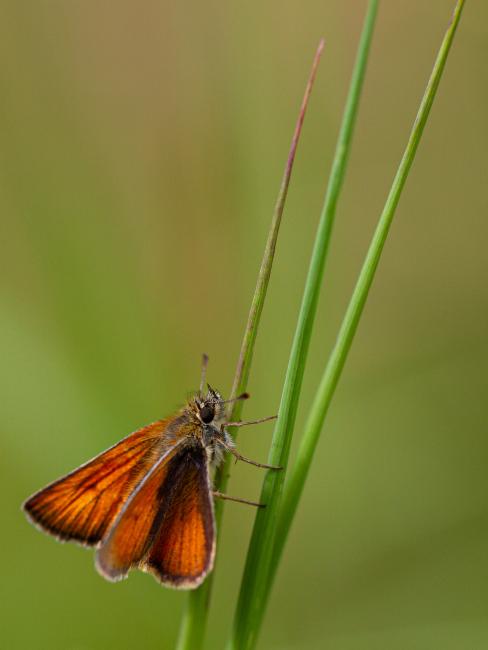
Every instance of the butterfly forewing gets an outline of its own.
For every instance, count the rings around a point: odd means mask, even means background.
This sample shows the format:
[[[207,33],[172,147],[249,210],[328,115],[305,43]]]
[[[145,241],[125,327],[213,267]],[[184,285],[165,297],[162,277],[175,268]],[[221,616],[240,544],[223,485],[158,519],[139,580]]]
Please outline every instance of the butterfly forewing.
[[[178,446],[156,465],[141,483],[122,509],[110,533],[97,554],[97,566],[101,573],[109,579],[116,580],[126,576],[130,568],[137,567],[152,573],[163,583],[175,587],[197,587],[212,568],[215,543],[213,506],[210,489],[206,452],[200,442],[192,440]]]
[[[54,482],[28,499],[23,506],[32,521],[46,531],[62,540],[72,540],[89,545],[97,545],[106,535],[128,497],[161,456],[175,444],[174,436],[166,435],[170,420],[160,420],[133,433],[109,449],[66,476]]]

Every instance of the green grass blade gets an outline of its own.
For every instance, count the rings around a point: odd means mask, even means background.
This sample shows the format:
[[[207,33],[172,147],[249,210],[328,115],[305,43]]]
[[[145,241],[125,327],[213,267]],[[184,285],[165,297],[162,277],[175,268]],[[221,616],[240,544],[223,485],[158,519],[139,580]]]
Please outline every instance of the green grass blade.
[[[274,210],[269,233],[247,322],[235,375],[231,398],[246,391],[257,332],[264,304],[272,268],[278,235],[283,213],[298,143],[306,111],[324,44],[322,39],[317,49],[296,124],[287,161]],[[177,650],[199,650],[203,645],[205,633],[208,609],[213,581],[212,573],[201,587],[189,594],[187,605],[183,615],[177,646]],[[225,492],[230,473],[230,457],[228,457],[216,473],[214,484],[216,491]],[[217,532],[219,537],[224,503],[218,500],[215,504],[215,516]],[[230,421],[240,420],[243,404],[242,400],[233,403],[230,415]],[[235,438],[237,428],[232,432]]]
[[[377,0],[371,0],[369,4],[347,100],[326,195],[320,219],[296,330],[291,352],[269,458],[270,464],[286,467],[306,360],[335,214],[338,197],[343,184],[353,129],[363,82],[377,8]],[[254,647],[266,605],[268,577],[272,561],[275,528],[277,523],[279,503],[285,475],[284,471],[269,471],[265,476],[260,500],[268,506],[258,511],[254,527],[235,615],[233,633],[230,644],[231,648],[247,650]]]
[[[462,11],[464,0],[459,0],[454,11],[453,18],[445,34],[404,153],[385,204],[342,324],[308,417],[296,460],[284,490],[272,560],[272,568],[268,586],[269,592],[298,505],[322,428],[333,396],[356,331],[362,312],[399,199],[411,166],[437,90],[447,57]]]

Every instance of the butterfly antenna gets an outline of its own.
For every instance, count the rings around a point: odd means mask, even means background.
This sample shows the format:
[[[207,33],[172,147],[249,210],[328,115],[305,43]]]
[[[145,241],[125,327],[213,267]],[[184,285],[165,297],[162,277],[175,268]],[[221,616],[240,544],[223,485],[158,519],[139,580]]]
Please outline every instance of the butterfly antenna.
[[[249,399],[250,397],[249,393],[245,392],[233,398],[231,398],[227,400],[223,400],[219,403],[224,404],[231,403],[236,401],[245,400]]]
[[[206,379],[209,358],[207,354],[203,353],[202,357],[201,376],[200,388],[199,392],[202,397],[203,393]]]

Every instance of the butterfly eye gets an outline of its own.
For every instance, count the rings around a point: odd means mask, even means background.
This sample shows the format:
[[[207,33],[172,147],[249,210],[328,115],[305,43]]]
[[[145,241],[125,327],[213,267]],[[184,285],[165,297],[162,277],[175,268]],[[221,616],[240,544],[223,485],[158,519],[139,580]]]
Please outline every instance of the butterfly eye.
[[[211,406],[204,406],[204,407],[200,409],[200,417],[202,421],[202,422],[207,424],[211,422],[213,420],[214,416],[214,408]]]

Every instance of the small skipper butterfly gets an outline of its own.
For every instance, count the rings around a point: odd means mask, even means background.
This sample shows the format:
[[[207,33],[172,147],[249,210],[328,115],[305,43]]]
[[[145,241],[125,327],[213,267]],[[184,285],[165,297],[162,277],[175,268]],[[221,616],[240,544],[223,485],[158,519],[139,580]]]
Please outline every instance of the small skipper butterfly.
[[[236,459],[269,469],[279,468],[255,462],[239,454],[226,427],[258,423],[272,418],[246,422],[227,422],[225,404],[236,400],[223,400],[220,394],[208,385],[204,395],[205,380],[208,357],[204,356],[200,389],[179,413],[139,429],[109,449],[33,495],[22,506],[32,524],[61,541],[72,541],[96,548],[96,567],[103,577],[114,582],[128,576],[129,570],[135,568],[150,573],[165,586],[183,589],[193,589],[200,585],[213,567],[215,551],[215,529],[213,496],[258,506],[263,505],[213,491],[210,475],[211,469],[221,463],[225,452],[233,454]],[[245,393],[234,399],[246,399],[249,395]]]

